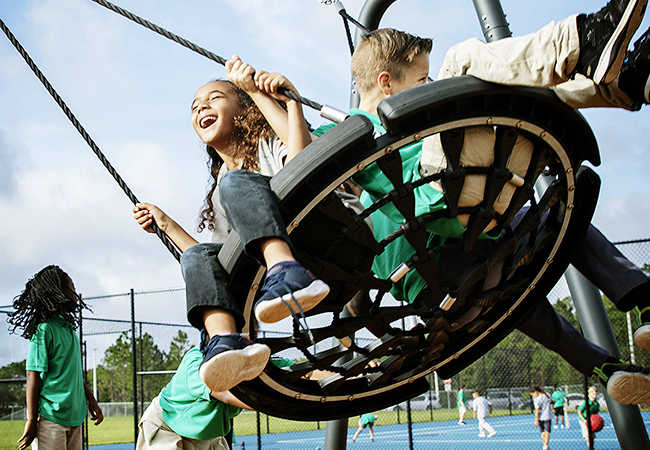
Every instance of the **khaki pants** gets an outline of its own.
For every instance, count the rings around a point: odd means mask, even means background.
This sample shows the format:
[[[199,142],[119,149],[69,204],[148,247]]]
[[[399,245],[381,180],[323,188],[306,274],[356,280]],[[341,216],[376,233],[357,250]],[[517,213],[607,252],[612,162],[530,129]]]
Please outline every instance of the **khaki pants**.
[[[609,85],[597,85],[590,79],[577,74],[575,80],[570,80],[569,76],[577,64],[580,52],[575,15],[556,23],[552,22],[535,33],[519,37],[505,38],[488,44],[476,38],[457,44],[448,50],[437,79],[444,79],[467,74],[489,82],[507,85],[516,85],[552,88],[560,99],[573,108],[606,107],[632,108],[632,100],[618,88],[618,78]]]
[[[490,166],[494,160],[494,147],[496,140],[496,135],[493,127],[486,126],[466,127],[460,162],[464,166]],[[424,138],[420,163],[420,174],[424,176],[437,173],[447,168],[447,160],[440,139],[440,134]],[[533,150],[533,143],[519,135],[507,163],[507,169],[523,178],[526,174]],[[483,199],[487,175],[467,175],[458,202],[458,207],[469,207],[478,205]],[[517,187],[514,183],[508,182],[503,187],[493,205],[494,209],[501,215],[506,210]],[[443,192],[442,182],[434,181],[428,184],[439,192]],[[467,226],[469,215],[459,215],[458,219],[463,226]],[[497,224],[495,219],[486,227],[485,232],[491,229]]]
[[[618,78],[608,85],[597,85],[591,80],[578,74],[574,80],[568,79],[579,58],[580,50],[575,15],[556,23],[552,22],[535,33],[519,37],[507,38],[489,43],[474,38],[453,46],[447,53],[437,79],[443,79],[465,75],[471,75],[486,81],[506,85],[517,85],[552,88],[560,99],[573,108],[606,107],[632,108],[632,100],[618,88]],[[495,135],[493,127],[466,127],[460,163],[465,166],[490,166],[493,162]],[[419,173],[424,176],[436,173],[447,168],[447,161],[438,134],[424,139]],[[459,200],[459,207],[475,206],[483,200],[486,175],[471,175],[466,177]],[[521,177],[525,175],[532,154],[533,144],[526,139],[519,136],[506,167]],[[514,184],[506,183],[494,204],[494,208],[499,214],[505,211],[516,188]],[[444,192],[440,181],[428,183],[436,190]],[[467,226],[468,216],[457,217],[463,226]],[[490,230],[496,225],[494,220],[484,231]]]
[[[150,405],[144,412],[139,425],[139,430],[138,439],[136,445],[136,450],[174,450],[178,449],[189,450],[228,450],[229,448],[224,437],[220,437],[207,441],[203,441],[184,437],[179,435],[175,432],[164,422],[158,396],[152,400]]]
[[[73,427],[61,425],[39,416],[37,428],[37,436],[32,444],[33,450],[82,450],[82,436],[81,425]]]

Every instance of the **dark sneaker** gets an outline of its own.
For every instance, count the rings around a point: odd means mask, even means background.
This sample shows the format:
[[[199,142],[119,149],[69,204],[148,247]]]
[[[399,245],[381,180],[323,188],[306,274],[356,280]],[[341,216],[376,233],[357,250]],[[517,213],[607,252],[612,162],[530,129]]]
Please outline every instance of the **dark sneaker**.
[[[606,387],[607,391],[611,398],[620,403],[637,405],[643,403],[650,403],[650,369],[634,365],[620,360],[616,363],[610,362],[606,362],[599,368],[595,368],[594,371],[598,376],[602,384]]]
[[[267,345],[256,343],[244,338],[239,334],[231,334],[223,336],[214,336],[206,345],[202,345],[203,360],[199,369],[199,375],[204,384],[213,392],[221,392],[226,391],[240,383],[258,377],[262,372],[269,360],[271,351]]]
[[[317,279],[312,273],[297,263],[280,263],[272,268],[267,275],[261,290],[262,295],[255,305],[255,315],[260,322],[269,323],[277,322],[291,315],[299,315],[312,309],[316,306],[326,297],[330,290],[329,286],[322,281]]]
[[[628,53],[621,70],[618,83],[620,89],[627,94],[634,103],[634,109],[639,109],[641,105],[650,103],[650,28],[634,43],[634,49]],[[650,320],[645,321],[650,323]]]
[[[577,16],[577,23],[580,42],[580,57],[575,70],[591,79],[597,84],[607,84],[612,82],[620,72],[630,42],[636,30],[642,21],[648,0],[612,0],[603,8],[594,14]]]
[[[636,345],[642,349],[650,351],[650,307],[646,307],[642,309],[635,307],[634,312],[637,317],[638,322],[639,326],[634,333],[634,340]]]

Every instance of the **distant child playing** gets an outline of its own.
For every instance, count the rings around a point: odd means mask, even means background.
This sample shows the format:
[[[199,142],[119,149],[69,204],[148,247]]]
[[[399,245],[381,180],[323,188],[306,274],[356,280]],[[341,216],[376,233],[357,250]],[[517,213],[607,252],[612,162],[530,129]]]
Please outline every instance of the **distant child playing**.
[[[489,438],[495,435],[496,431],[487,423],[487,417],[492,411],[492,404],[476,390],[473,393],[473,418],[478,419],[479,437],[486,437],[485,431],[488,431],[487,437]]]
[[[378,417],[370,413],[365,414],[361,415],[358,421],[358,428],[355,433],[352,439],[353,443],[364,428],[368,427],[370,435],[369,439],[370,443],[374,441],[374,433],[373,428],[374,424]]]
[[[600,413],[600,405],[597,399],[598,392],[596,386],[590,386],[588,390],[588,396],[587,400],[578,406],[577,410],[580,422],[582,434],[583,438],[586,440],[587,446],[591,448],[590,444],[595,438],[595,432],[590,432],[587,423],[587,406],[588,408],[589,416]]]
[[[13,326],[12,332],[19,328],[23,331],[22,336],[30,340],[26,364],[27,378],[26,396],[28,417],[23,435],[19,438],[20,450],[26,449],[32,443],[35,450],[42,449],[81,450],[82,446],[81,426],[88,410],[96,426],[103,421],[102,411],[88,386],[84,383],[79,339],[75,331],[79,324],[79,312],[87,306],[76,293],[72,279],[57,266],[52,265],[44,268],[28,281],[22,294],[15,298],[13,304],[15,311],[9,314],[8,322]]]
[[[274,83],[272,77],[260,71],[253,80],[254,69],[235,57],[226,66],[228,76],[250,91],[250,95],[230,81],[213,81],[199,88],[192,102],[192,124],[197,134],[205,144],[211,166],[211,188],[206,198],[199,231],[206,226],[213,231],[212,243],[199,243],[154,204],[140,203],[133,209],[134,217],[144,230],[151,232],[150,226],[154,220],[182,252],[181,267],[186,284],[187,316],[192,326],[205,331],[211,340],[205,348],[199,373],[202,380],[213,392],[226,391],[243,381],[258,377],[269,360],[270,350],[266,345],[253,343],[238,334],[244,324],[242,301],[234,298],[228,286],[228,275],[217,258],[223,242],[232,228],[239,234],[247,252],[268,268],[255,311],[258,320],[269,323],[312,309],[328,294],[330,288],[295,261],[289,238],[274,196],[269,187],[269,180],[311,140],[309,133],[302,130],[304,119],[300,105],[287,99],[287,111],[271,96],[257,89],[256,84]],[[275,126],[275,134],[268,122]],[[282,142],[292,142],[286,147]]]
[[[553,406],[555,415],[555,423],[554,428],[557,429],[558,427],[558,418],[561,418],[561,427],[564,428],[565,426],[564,409],[564,405],[566,397],[566,393],[562,387],[556,384],[554,387],[554,391],[551,396],[553,402]]]
[[[461,384],[458,392],[457,401],[457,405],[459,412],[459,420],[458,425],[465,425],[464,417],[467,411],[467,406],[465,390],[465,385]]]
[[[535,410],[535,420],[534,425],[540,428],[541,434],[541,438],[543,445],[543,450],[549,450],[549,442],[552,418],[551,407],[551,402],[549,397],[540,386],[533,386],[530,391],[530,394],[533,399]]]

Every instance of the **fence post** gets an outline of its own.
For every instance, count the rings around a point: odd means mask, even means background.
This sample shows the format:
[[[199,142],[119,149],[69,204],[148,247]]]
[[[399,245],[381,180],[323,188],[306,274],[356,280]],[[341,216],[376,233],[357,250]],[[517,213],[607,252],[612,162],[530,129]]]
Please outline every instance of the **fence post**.
[[[136,340],[135,317],[135,303],[134,290],[130,288],[131,314],[132,357],[132,369],[133,401],[134,432],[134,449],[137,442],[139,417],[138,413],[137,392],[137,369]]]

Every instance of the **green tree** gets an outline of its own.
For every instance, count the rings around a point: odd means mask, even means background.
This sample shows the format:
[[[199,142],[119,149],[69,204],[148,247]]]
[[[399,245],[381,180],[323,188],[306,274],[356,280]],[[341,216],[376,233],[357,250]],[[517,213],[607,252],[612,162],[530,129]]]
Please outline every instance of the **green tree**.
[[[17,383],[2,383],[0,391],[0,417],[9,414],[16,407],[25,407],[25,382],[19,382]],[[24,378],[26,375],[26,360],[19,362],[14,362],[0,368],[0,379]]]
[[[177,336],[174,337],[170,345],[170,349],[166,356],[165,361],[165,366],[167,370],[175,370],[179,365],[183,357],[191,347],[189,342],[187,333],[186,333],[179,329]]]

